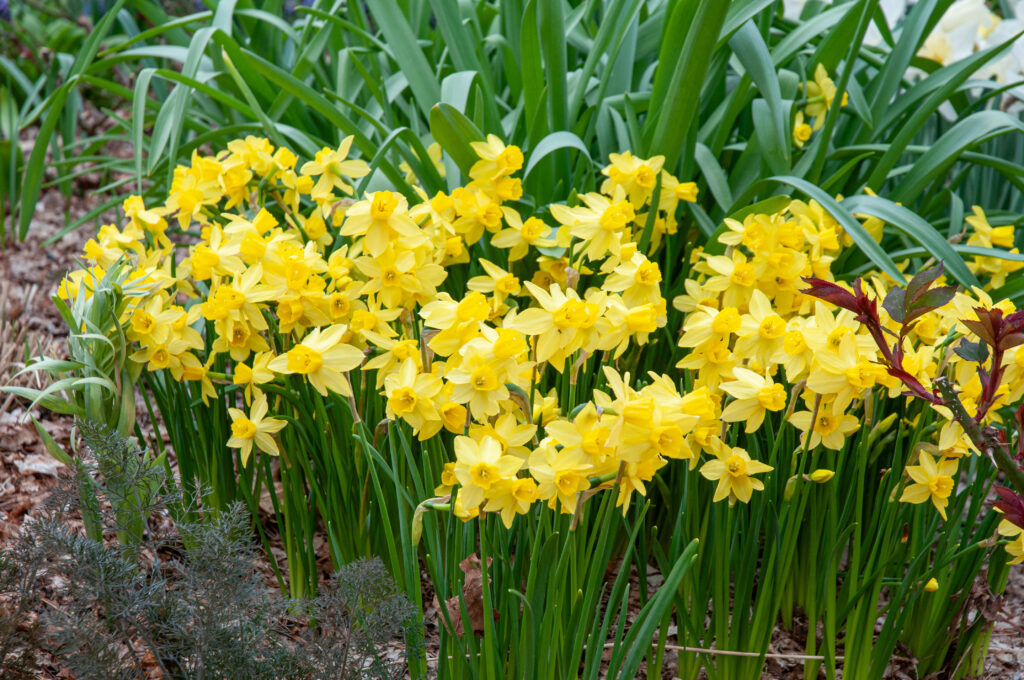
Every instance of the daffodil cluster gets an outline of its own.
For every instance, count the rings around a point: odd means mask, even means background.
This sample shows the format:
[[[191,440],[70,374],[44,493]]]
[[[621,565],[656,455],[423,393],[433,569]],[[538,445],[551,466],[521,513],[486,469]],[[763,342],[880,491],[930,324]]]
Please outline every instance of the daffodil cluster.
[[[422,441],[446,431],[459,436],[446,478],[460,480],[454,504],[464,518],[482,509],[501,513],[506,522],[538,500],[571,512],[592,479],[617,480],[623,506],[669,457],[686,457],[684,437],[712,415],[706,395],[682,397],[666,377],[636,393],[615,371],[615,395],[596,393],[592,401],[565,419],[555,398],[537,393],[536,382],[541,371],[574,371],[595,352],[619,358],[631,344],[643,344],[667,322],[660,267],[636,246],[649,215],[654,228],[647,236],[652,249],[677,228],[678,204],[696,199],[696,185],[681,182],[661,169],[662,160],[614,154],[599,192],[583,195],[579,206],[551,205],[549,219],[520,212],[522,152],[492,136],[473,145],[479,159],[469,171],[471,182],[448,193],[406,195],[383,189],[355,196],[353,183],[371,173],[368,163],[350,158],[352,138],[302,164],[290,150],[253,137],[235,141],[214,157],[195,154],[190,165],[178,167],[166,202],[149,206],[137,195],[124,200],[125,224],[104,226],[84,250],[97,272],[126,257],[153,290],[120,319],[136,349],[130,358],[152,371],[166,371],[174,380],[199,383],[204,400],[217,395],[217,382],[238,385],[247,408],[231,408],[231,446],[239,449],[243,466],[254,449],[276,456],[280,449],[274,436],[287,422],[267,415],[285,405],[263,393],[265,386],[295,375],[322,395],[353,396],[350,372],[367,371],[383,398],[388,419],[406,422]],[[454,296],[443,288],[450,267],[468,263],[473,248],[489,256],[474,258],[483,271]],[[71,294],[84,278],[72,275],[64,292]],[[600,284],[579,289],[581,272]]]
[[[685,293],[672,303],[686,314],[678,345],[688,353],[676,365],[693,373],[694,388],[708,390],[713,400],[723,403],[720,416],[725,423],[742,423],[747,434],[757,431],[769,413],[778,412],[803,433],[801,441],[808,449],[823,448],[839,451],[870,413],[874,390],[895,398],[903,392],[903,383],[886,370],[878,345],[852,311],[835,308],[801,293],[804,276],[832,280],[831,265],[850,241],[838,223],[815,202],[792,201],[787,208],[773,215],[753,214],[740,221],[727,219],[716,252],[698,252]],[[976,363],[955,352],[957,336],[973,337],[963,321],[977,318],[975,307],[993,308],[993,301],[982,289],[958,292],[950,302],[918,318],[903,346],[902,363],[908,374],[930,390],[937,374],[949,375],[962,390],[960,397],[970,417],[977,414],[983,388]],[[959,458],[977,450],[947,408],[935,407],[941,418],[933,440],[906,471],[910,479],[900,500],[912,503],[931,501],[944,517],[948,498],[954,491]],[[996,421],[998,407],[1017,403],[1024,394],[1024,347],[1015,347],[1004,357],[1005,376],[981,425]],[[990,227],[981,209],[975,208],[969,242],[977,246],[1009,248],[1013,243],[1013,226]],[[978,257],[969,265],[988,286],[1000,285],[1006,273],[1020,266],[994,257]],[[869,294],[876,298],[883,323],[897,338],[900,328],[881,305],[893,283],[887,276],[871,275]],[[713,446],[704,449],[718,459],[707,464],[705,476],[721,480],[723,454]],[[880,223],[865,217],[865,230],[880,239]],[[994,305],[1007,313],[1014,311],[1010,301]],[[740,458],[732,458],[737,468],[747,464]]]
[[[669,460],[683,460],[717,485],[713,499],[748,502],[772,467],[751,457],[727,432],[731,423],[751,434],[774,412],[803,433],[803,446],[840,450],[859,424],[873,388],[899,396],[901,384],[880,366],[877,346],[849,311],[835,311],[801,292],[803,276],[832,280],[831,265],[853,241],[818,203],[791,201],[781,212],[725,220],[726,230],[707,250],[692,250],[690,277],[672,305],[684,315],[678,341],[688,381],[656,373],[632,377],[618,363],[665,328],[668,319],[661,267],[654,254],[679,227],[680,203],[696,201],[697,187],[665,172],[662,159],[612,153],[598,190],[530,213],[521,211],[523,152],[493,136],[472,145],[478,157],[464,186],[429,196],[421,189],[409,196],[383,188],[357,195],[353,182],[372,179],[369,164],[350,158],[351,138],[301,164],[294,153],[260,138],[238,139],[214,157],[194,155],[190,165],[178,167],[166,202],[148,207],[138,195],[125,199],[123,226],[107,225],[86,246],[84,255],[98,273],[126,257],[151,289],[119,319],[136,348],[130,359],[176,380],[199,384],[204,399],[218,396],[217,384],[233,385],[229,446],[239,449],[242,466],[254,450],[277,456],[278,434],[289,422],[272,414],[306,418],[265,388],[300,379],[320,394],[347,397],[358,421],[352,373],[378,391],[388,420],[405,423],[421,441],[444,436],[452,453],[435,493],[449,497],[455,513],[466,520],[484,511],[499,513],[506,525],[538,503],[572,514],[594,488],[613,488],[623,509]],[[980,397],[975,367],[950,351],[947,335],[968,332],[961,322],[987,294],[975,290],[920,318],[908,342],[903,366],[926,386],[942,370],[957,376],[968,407]],[[923,453],[903,500],[945,505],[958,459],[972,448],[948,413],[937,437],[931,459]],[[569,379],[603,364],[603,387],[565,403],[538,388],[545,374]],[[980,245],[1012,245],[1012,227],[990,228],[979,210],[971,222]],[[1024,394],[1024,351],[1015,352],[1002,399],[1012,401]],[[454,291],[448,273],[472,260],[479,274]],[[882,300],[890,281],[881,275],[870,278],[874,293]],[[71,295],[84,279],[80,272],[67,280],[62,294]],[[823,102],[817,120],[831,104],[825,81],[817,83]],[[880,239],[882,222],[864,217],[864,228]],[[976,271],[998,275],[986,260],[978,260]]]

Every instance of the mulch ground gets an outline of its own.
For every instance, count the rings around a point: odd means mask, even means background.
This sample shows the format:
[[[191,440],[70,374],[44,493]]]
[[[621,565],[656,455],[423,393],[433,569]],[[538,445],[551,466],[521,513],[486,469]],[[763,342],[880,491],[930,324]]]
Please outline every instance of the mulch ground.
[[[8,243],[0,252],[0,384],[17,384],[29,387],[41,387],[40,376],[17,376],[27,355],[65,356],[66,330],[50,299],[63,275],[78,266],[76,260],[91,231],[88,226],[48,246],[41,245],[70,219],[86,214],[95,204],[95,199],[82,195],[65,199],[58,191],[46,191],[25,243]],[[58,442],[67,445],[71,431],[72,420],[38,409],[27,412],[27,401],[7,395],[0,395],[0,547],[13,537],[27,518],[31,517],[56,481],[61,465],[46,452],[27,416],[34,416]],[[995,625],[984,678],[1024,679],[1024,568],[1014,568],[1005,594],[994,603]],[[803,662],[785,655],[800,655],[806,630],[798,625],[794,634],[780,628],[773,637],[771,651],[764,677],[775,679],[802,677]],[[896,658],[887,677],[902,679],[915,678],[909,658]],[[678,655],[692,652],[669,649],[664,678],[674,678]],[[428,620],[428,650],[436,650],[437,622]],[[44,677],[69,677],[53,658]],[[263,515],[270,536],[277,534],[271,517]],[[272,584],[271,569],[265,560],[260,569]],[[647,574],[657,582],[659,574]]]

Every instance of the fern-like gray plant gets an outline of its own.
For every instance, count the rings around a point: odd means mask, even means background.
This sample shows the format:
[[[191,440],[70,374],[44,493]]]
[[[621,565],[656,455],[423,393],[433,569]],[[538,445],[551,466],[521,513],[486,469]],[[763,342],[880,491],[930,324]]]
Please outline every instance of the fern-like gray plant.
[[[420,654],[422,639],[416,611],[377,559],[347,564],[324,586],[315,601],[289,602],[258,577],[251,519],[240,503],[218,512],[199,507],[186,508],[175,525],[167,521],[167,506],[181,507],[180,495],[167,491],[162,471],[130,442],[111,430],[86,426],[80,429],[94,458],[63,479],[38,517],[26,523],[17,544],[0,555],[0,601],[16,603],[14,616],[0,618],[0,677],[19,680],[33,676],[38,650],[44,643],[79,680],[143,678],[147,665],[158,664],[165,678],[177,680],[346,679],[385,679],[405,676],[406,660],[381,653],[384,646],[405,637],[405,655]],[[118,534],[122,540],[93,540],[68,522],[80,502],[83,483],[95,491],[95,504],[106,538]],[[47,583],[57,606],[47,608],[36,627],[18,627],[18,617],[38,606],[37,589]]]

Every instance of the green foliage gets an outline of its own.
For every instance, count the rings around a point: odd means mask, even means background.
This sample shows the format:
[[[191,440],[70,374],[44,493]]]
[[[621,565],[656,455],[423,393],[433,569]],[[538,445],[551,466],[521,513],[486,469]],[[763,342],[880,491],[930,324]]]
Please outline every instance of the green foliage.
[[[154,281],[131,280],[131,271],[126,262],[119,262],[105,271],[86,271],[73,299],[66,301],[58,294],[52,298],[69,330],[67,359],[38,356],[33,358],[22,372],[46,372],[53,381],[43,390],[12,386],[0,386],[0,391],[13,393],[54,412],[82,417],[113,429],[124,435],[133,432],[136,426],[135,393],[134,387],[139,371],[128,360],[128,343],[119,321],[132,299],[144,296],[154,291]],[[48,449],[64,462],[68,455],[56,452],[57,446],[52,440],[46,440]]]
[[[873,47],[861,43],[869,23],[882,15],[861,4],[812,5],[796,25],[774,15],[770,2],[704,0],[575,2],[365,3],[318,0],[286,19],[277,15],[278,3],[221,2],[212,10],[172,19],[153,3],[136,3],[150,29],[125,10],[118,15],[119,38],[92,56],[91,43],[69,75],[132,101],[132,116],[101,137],[80,140],[79,147],[95,150],[106,140],[119,137],[134,144],[134,159],[96,158],[103,166],[133,174],[136,187],[163,193],[175,166],[203,143],[221,147],[232,138],[254,133],[292,146],[308,157],[352,133],[363,156],[379,171],[365,181],[390,184],[413,195],[397,166],[406,161],[429,194],[455,185],[468,162],[468,142],[491,132],[521,147],[531,162],[525,192],[542,202],[564,196],[570,187],[589,191],[591,160],[623,149],[667,155],[666,170],[696,179],[704,190],[698,210],[713,222],[783,188],[769,176],[792,177],[850,197],[868,188],[891,199],[878,199],[878,211],[898,201],[927,222],[953,221],[964,203],[1021,212],[1021,198],[1007,188],[1019,184],[1023,123],[998,109],[1000,89],[964,89],[974,72],[1005,54],[1005,44],[944,67],[930,66],[921,81],[908,80],[907,67],[949,2],[934,0],[915,4],[896,39]],[[831,108],[822,127],[802,150],[792,146],[793,116],[807,99],[798,85],[812,78],[818,62],[824,65],[850,106]],[[931,255],[944,258],[961,282],[972,283],[957,267],[962,258],[921,232],[920,222],[902,213],[890,215],[899,231],[882,246],[889,251],[920,245]],[[440,142],[454,163],[444,185],[423,150],[431,140]],[[28,164],[22,204],[30,215],[42,158]],[[134,91],[115,85],[112,73],[125,67],[138,71]],[[866,249],[866,259],[884,270],[892,267],[881,250]],[[832,210],[841,223],[851,219],[852,207]],[[950,106],[955,115],[952,126],[938,110]],[[52,138],[45,118],[41,148]]]

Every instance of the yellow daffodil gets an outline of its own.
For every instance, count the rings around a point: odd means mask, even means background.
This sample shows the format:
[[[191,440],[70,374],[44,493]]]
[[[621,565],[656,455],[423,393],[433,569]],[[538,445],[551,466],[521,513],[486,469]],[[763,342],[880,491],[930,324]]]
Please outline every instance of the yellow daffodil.
[[[305,336],[302,341],[286,353],[271,360],[268,365],[271,370],[281,374],[299,374],[304,376],[321,395],[326,396],[328,389],[343,396],[353,395],[348,381],[343,374],[359,366],[364,358],[363,352],[341,340],[348,330],[345,325],[337,324],[323,329],[319,328],[315,329]]]
[[[240,409],[232,408],[227,409],[232,420],[231,427],[232,435],[226,444],[230,447],[240,449],[241,463],[245,466],[251,453],[254,444],[260,450],[274,456],[280,455],[280,451],[272,435],[284,428],[287,424],[285,420],[265,417],[268,411],[268,403],[265,395],[261,393],[254,398],[248,415]]]
[[[260,394],[259,385],[269,383],[274,379],[274,373],[269,367],[269,363],[274,357],[273,352],[262,352],[253,357],[251,366],[240,362],[235,364],[232,383],[236,385],[244,385],[244,394],[246,403],[251,403],[254,394]]]
[[[540,306],[527,309],[518,314],[508,326],[530,336],[536,336],[536,359],[541,362],[550,361],[555,368],[560,370],[565,357],[580,347],[582,340],[580,329],[591,326],[595,323],[600,312],[596,304],[583,301],[573,289],[565,291],[553,283],[547,292],[528,281],[526,287]]]
[[[301,169],[302,174],[319,178],[311,193],[315,196],[326,196],[330,191],[337,190],[349,195],[353,194],[353,187],[344,180],[362,177],[369,173],[369,166],[365,161],[347,159],[354,137],[349,136],[342,140],[337,150],[326,147],[317,152],[314,160],[304,164]]]
[[[484,510],[488,512],[497,512],[501,518],[503,525],[507,528],[511,528],[515,515],[528,512],[533,503],[538,500],[538,484],[531,478],[501,478],[490,488]]]
[[[943,520],[947,520],[946,511],[949,497],[954,489],[955,483],[954,477],[957,471],[958,463],[957,459],[941,459],[936,462],[927,452],[921,452],[918,461],[918,465],[906,466],[906,472],[914,482],[905,488],[900,498],[901,502],[917,504],[930,500],[942,516]]]
[[[491,244],[498,248],[509,249],[509,263],[520,260],[526,256],[530,247],[549,248],[556,246],[556,242],[551,236],[552,228],[537,217],[530,217],[524,221],[514,209],[502,206],[502,212],[507,228],[501,230],[492,237]]]
[[[441,380],[437,375],[420,373],[416,362],[409,357],[401,365],[399,370],[386,376],[384,380],[384,393],[386,397],[386,413],[389,418],[400,418],[409,423],[422,441],[437,433],[444,424],[437,410],[434,401],[444,388]]]
[[[572,208],[558,204],[550,205],[551,216],[566,228],[568,234],[585,242],[584,252],[590,260],[599,260],[609,253],[618,254],[622,235],[630,231],[636,216],[633,207],[619,191],[612,198],[596,193],[591,193],[579,196],[585,205]]]
[[[783,385],[772,381],[770,377],[763,376],[744,368],[737,367],[733,369],[734,380],[721,383],[720,388],[735,399],[725,407],[722,413],[722,420],[728,422],[746,421],[745,431],[749,433],[756,431],[763,422],[766,411],[782,411],[786,406],[787,394]]]
[[[502,413],[494,421],[483,424],[471,424],[468,435],[479,441],[486,437],[491,437],[501,444],[503,454],[513,455],[525,460],[529,457],[530,451],[527,445],[534,437],[537,430],[537,426],[529,423],[520,423],[512,413]]]
[[[609,155],[610,164],[601,170],[607,178],[602,185],[601,192],[610,196],[617,188],[624,191],[633,207],[638,209],[648,201],[653,193],[657,178],[664,164],[664,156],[654,156],[646,160],[633,156],[628,150],[620,154],[613,153]]]
[[[366,199],[358,202],[347,208],[340,232],[341,236],[362,236],[364,249],[371,257],[379,257],[394,243],[399,241],[404,248],[414,248],[427,243],[426,235],[409,215],[407,198],[399,194],[384,190],[366,195]]]
[[[530,475],[537,481],[537,497],[541,500],[546,500],[552,509],[559,505],[566,514],[575,512],[579,493],[590,487],[588,477],[594,469],[579,449],[573,452],[558,451],[552,446],[541,446],[530,455],[529,466]]]
[[[764,489],[763,482],[751,476],[773,470],[773,467],[752,459],[746,451],[738,447],[731,447],[719,441],[715,451],[716,459],[706,462],[700,469],[701,475],[710,480],[718,482],[713,500],[715,502],[728,498],[731,506],[738,500],[748,504],[754,491]]]
[[[815,416],[811,411],[797,411],[790,416],[789,422],[802,432],[801,441],[802,446],[810,429],[809,449],[813,450],[820,444],[832,450],[841,450],[848,436],[859,428],[859,423],[856,417],[839,411],[834,411],[831,406],[822,402]]]
[[[521,169],[524,161],[523,155],[519,147],[512,145],[506,146],[500,138],[490,133],[485,142],[471,142],[471,146],[480,159],[470,169],[470,177],[476,180],[486,179],[493,180],[509,175]]]
[[[807,116],[814,118],[813,130],[818,130],[824,123],[825,115],[832,106],[837,92],[837,88],[822,64],[818,64],[815,71],[813,80],[807,82],[803,85],[807,99],[807,103],[804,110]],[[841,106],[845,106],[849,95],[845,92],[842,99]]]
[[[805,117],[803,111],[798,111],[796,115],[793,130],[793,141],[798,148],[802,148],[805,143],[809,140],[812,134],[812,127],[805,122]]]
[[[454,445],[456,457],[454,473],[460,485],[459,495],[465,508],[479,507],[501,480],[512,480],[524,461],[514,456],[501,454],[501,445],[495,440],[487,436],[478,442],[467,436],[455,437]]]

